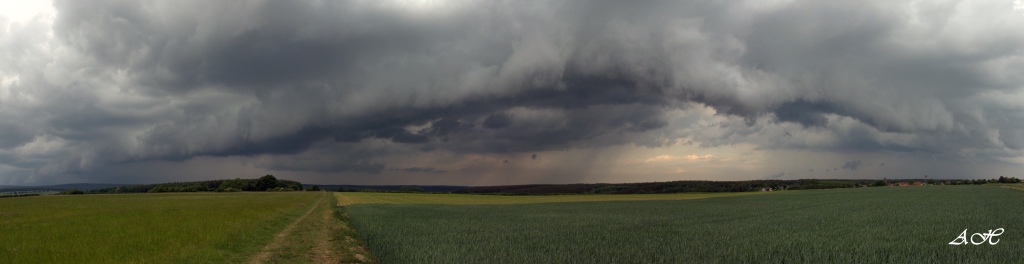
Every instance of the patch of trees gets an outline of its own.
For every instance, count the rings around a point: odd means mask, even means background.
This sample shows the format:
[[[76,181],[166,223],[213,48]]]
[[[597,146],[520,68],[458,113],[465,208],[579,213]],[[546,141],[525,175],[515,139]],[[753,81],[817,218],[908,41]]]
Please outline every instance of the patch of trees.
[[[85,194],[85,192],[75,189],[69,189],[71,190],[66,190],[59,193],[59,195],[78,195]]]
[[[151,193],[174,192],[229,192],[252,191],[300,191],[304,189],[301,183],[295,181],[285,180],[280,180],[272,175],[266,175],[257,179],[242,179],[238,178],[234,179],[216,180],[189,182],[179,182],[155,184],[123,186],[98,189],[92,191],[89,193]]]
[[[997,180],[998,183],[1021,183],[1021,180],[1015,177],[1009,178],[1002,176],[1000,176]]]

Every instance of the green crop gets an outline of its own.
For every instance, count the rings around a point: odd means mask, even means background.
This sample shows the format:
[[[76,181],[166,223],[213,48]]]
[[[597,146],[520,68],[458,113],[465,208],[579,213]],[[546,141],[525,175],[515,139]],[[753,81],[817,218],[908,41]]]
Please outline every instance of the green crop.
[[[917,186],[780,192],[770,195],[753,195],[685,200],[631,201],[486,205],[388,204],[359,204],[346,206],[355,227],[371,252],[383,263],[894,263],[1019,263],[1024,256],[1024,192],[992,186]],[[970,234],[1005,228],[996,245],[948,245],[965,229]]]
[[[0,199],[0,263],[165,263],[172,262],[203,263],[235,263],[244,262],[273,238],[274,234],[311,206],[322,192],[294,193],[182,193],[66,196],[48,196]]]
[[[610,194],[561,195],[523,196],[495,195],[461,194],[395,193],[349,192],[334,193],[340,205],[363,204],[517,204],[540,203],[569,202],[614,201],[657,200],[679,200],[748,195],[755,194],[768,194],[765,192],[696,193],[652,194],[634,194],[630,195]]]

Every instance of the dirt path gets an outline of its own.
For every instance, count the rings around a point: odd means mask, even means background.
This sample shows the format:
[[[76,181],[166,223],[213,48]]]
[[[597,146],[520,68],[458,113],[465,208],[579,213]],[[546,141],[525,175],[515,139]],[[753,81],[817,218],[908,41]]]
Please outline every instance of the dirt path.
[[[253,264],[261,264],[267,261],[278,248],[283,244],[286,237],[290,235],[297,225],[301,222],[319,207],[321,202],[326,198],[329,193],[325,193],[301,216],[288,225],[282,231],[275,235],[274,240],[263,248],[260,252],[253,256],[248,263]]]
[[[321,223],[329,225],[321,227],[324,231],[316,233],[316,243],[308,255],[314,263],[338,263],[340,258],[338,250],[333,250],[335,245],[331,243],[331,235],[335,234],[340,225],[331,225],[333,217],[331,210],[325,210],[321,215]]]

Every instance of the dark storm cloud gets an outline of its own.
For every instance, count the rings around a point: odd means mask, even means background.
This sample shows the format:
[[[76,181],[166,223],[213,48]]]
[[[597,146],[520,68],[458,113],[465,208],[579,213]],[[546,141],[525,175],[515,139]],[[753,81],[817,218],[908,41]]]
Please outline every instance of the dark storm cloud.
[[[798,101],[784,103],[776,107],[773,113],[778,121],[798,123],[806,127],[813,126],[819,126],[823,127],[828,125],[828,120],[824,115],[824,114],[836,112],[831,106],[826,104],[809,102],[802,100],[796,100]]]
[[[409,167],[407,168],[402,168],[401,171],[417,173],[448,173],[446,172],[448,171],[429,167]]]
[[[260,164],[259,168],[266,168],[275,170],[296,171],[331,172],[364,172],[374,174],[379,174],[384,170],[385,166],[383,163],[366,161],[346,162],[342,160],[333,160],[325,162],[320,160],[313,159],[281,158],[276,158],[272,163],[266,164]]]
[[[714,2],[525,2],[467,1],[415,4],[381,1],[102,1],[56,1],[53,25],[39,21],[11,26],[0,39],[0,77],[5,77],[0,95],[0,162],[34,174],[82,172],[107,164],[152,160],[185,160],[199,156],[267,157],[258,166],[286,170],[382,172],[388,156],[439,150],[461,153],[520,153],[631,144],[656,148],[687,136],[706,146],[752,143],[762,148],[809,148],[842,152],[882,150],[918,153],[960,153],[1006,159],[1024,156],[1024,93],[1023,18],[1005,6],[982,2],[963,8],[935,3],[878,1]],[[718,116],[672,124],[668,113],[697,106],[711,107]],[[976,23],[976,18],[1001,17],[1006,23]]]
[[[373,157],[387,155],[387,150],[370,146],[343,142],[338,143],[324,142],[319,142],[304,152],[293,155],[283,156],[277,156],[273,158],[256,162],[255,167],[275,170],[296,171],[308,171],[333,173],[346,172],[360,172],[374,174],[379,174],[387,167],[384,163],[374,160]],[[338,151],[340,149],[345,151]]]
[[[863,164],[863,162],[859,160],[851,160],[853,161],[849,161],[845,162],[842,168],[846,170],[856,170],[860,168]]]
[[[489,116],[484,120],[483,125],[486,128],[495,129],[499,129],[507,127],[511,124],[512,118],[508,114],[502,113],[497,113]]]
[[[30,140],[34,137],[33,133],[27,128],[21,125],[7,122],[0,121],[0,135],[4,135],[0,139],[0,148],[9,148],[18,146]]]

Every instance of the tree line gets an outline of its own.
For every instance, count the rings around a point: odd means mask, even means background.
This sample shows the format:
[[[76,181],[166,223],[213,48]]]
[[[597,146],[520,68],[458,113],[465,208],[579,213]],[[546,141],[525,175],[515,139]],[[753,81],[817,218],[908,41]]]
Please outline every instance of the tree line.
[[[495,194],[516,195],[580,194],[647,194],[697,192],[742,192],[766,190],[830,189],[835,188],[849,188],[866,185],[871,180],[829,180],[806,179],[802,180],[763,180],[741,181],[683,181],[661,182],[633,183],[609,184],[605,183],[587,184],[545,184],[523,185],[476,187],[470,187],[453,193]]]
[[[300,182],[288,180],[280,180],[272,175],[266,175],[257,179],[242,179],[238,178],[232,179],[200,181],[190,182],[177,182],[156,184],[136,185],[113,187],[92,190],[88,193],[110,194],[115,193],[151,193],[174,192],[229,192],[252,191],[300,191],[305,189]],[[317,186],[312,186],[307,190],[319,190]]]
[[[471,187],[451,192],[455,193],[480,194],[522,195],[580,194],[646,194],[669,193],[702,192],[736,192],[823,189],[848,188],[880,186],[887,186],[895,183],[904,182],[909,184],[918,183],[934,185],[953,185],[999,183],[1021,183],[1020,179],[1001,176],[997,179],[938,180],[933,179],[873,180],[820,180],[816,179],[782,180],[721,181],[684,181],[608,184],[604,183],[588,184],[544,184],[522,185],[475,187]]]

